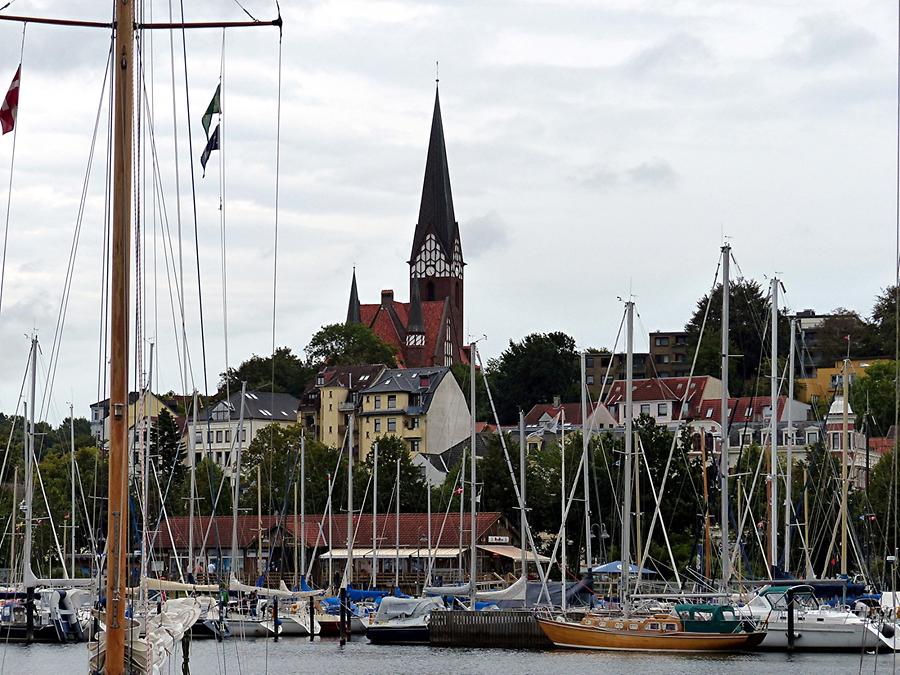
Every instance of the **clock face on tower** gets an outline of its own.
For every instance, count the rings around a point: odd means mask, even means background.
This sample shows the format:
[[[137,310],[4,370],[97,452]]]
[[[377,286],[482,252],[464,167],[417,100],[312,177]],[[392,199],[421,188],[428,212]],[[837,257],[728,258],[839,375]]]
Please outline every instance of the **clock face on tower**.
[[[421,247],[411,269],[412,278],[449,277],[462,278],[462,261],[461,250],[458,239],[455,243],[453,259],[452,263],[448,262],[441,247],[433,234],[429,233]]]

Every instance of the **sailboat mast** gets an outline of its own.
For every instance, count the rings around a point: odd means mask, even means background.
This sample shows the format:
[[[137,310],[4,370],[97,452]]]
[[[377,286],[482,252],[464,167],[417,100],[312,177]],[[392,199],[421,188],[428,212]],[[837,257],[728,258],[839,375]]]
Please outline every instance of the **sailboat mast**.
[[[34,443],[36,383],[36,362],[38,350],[37,338],[33,336],[32,340],[30,360],[30,395],[26,410],[28,420],[24,446],[25,454],[25,511],[23,549],[23,579],[26,589],[33,591],[36,582],[31,565],[33,522],[34,460]]]
[[[396,493],[395,516],[395,553],[394,576],[394,585],[395,589],[399,589],[399,563],[400,559],[399,548],[400,524],[400,506],[401,502],[400,483],[400,457],[398,456],[396,460]]]
[[[306,531],[305,524],[305,456],[306,452],[305,443],[305,432],[301,432],[301,437],[300,460],[300,536],[301,549],[300,553],[301,559],[300,563],[301,577],[305,576],[306,568],[306,545],[305,535]]]
[[[16,525],[17,517],[17,513],[19,509],[17,489],[18,485],[18,465],[14,469],[14,477],[12,491],[11,528],[10,547],[9,580],[10,586],[13,586],[15,581],[15,572],[16,570],[15,559]]]
[[[525,490],[526,451],[527,447],[525,433],[524,411],[519,410],[519,419],[520,481],[519,489],[520,491],[520,501],[519,505],[520,513],[520,534],[521,556],[521,576],[526,576],[527,569],[526,548],[526,531]]]
[[[476,578],[477,570],[476,547],[476,407],[476,373],[475,369],[476,355],[476,345],[474,341],[470,345],[470,413],[471,417],[470,430],[470,451],[471,455],[470,476],[471,489],[470,494],[470,550],[469,571],[470,601],[471,609],[475,610]]]
[[[198,428],[198,396],[196,388],[194,389],[192,399],[192,419],[193,433],[189,437],[190,454],[189,461],[190,472],[189,476],[190,482],[189,489],[188,520],[188,569],[192,575],[195,568],[194,551],[194,525],[196,494],[196,437]],[[204,432],[201,429],[201,437]]]
[[[584,511],[585,543],[586,568],[589,575],[591,574],[592,564],[591,520],[590,511],[589,476],[589,448],[591,427],[589,423],[587,399],[588,393],[586,381],[586,354],[583,350],[580,356],[581,386],[582,447],[583,481]]]
[[[76,551],[75,528],[75,502],[76,498],[75,491],[76,471],[75,452],[74,429],[74,406],[70,402],[70,425],[69,423],[71,453],[70,460],[71,487],[70,496],[70,516],[71,538],[71,577],[75,579],[75,561]],[[15,505],[13,501],[13,509],[15,509]]]
[[[624,457],[624,496],[622,508],[622,531],[620,589],[619,593],[621,606],[627,611],[626,599],[629,584],[630,568],[632,486],[633,418],[632,409],[633,391],[633,317],[634,303],[629,299],[626,303],[626,384],[624,416],[625,420]]]
[[[848,529],[848,451],[850,444],[849,419],[849,358],[845,358],[843,362],[842,377],[842,391],[843,397],[842,416],[841,491],[841,575],[845,577],[848,573],[848,543],[847,539]]]
[[[107,600],[106,675],[123,675],[125,664],[125,597],[128,514],[127,463],[129,341],[129,293],[132,166],[134,48],[134,3],[118,1],[115,5],[116,23],[114,54],[114,102],[112,243],[110,305],[110,445],[108,469],[107,568],[106,596]]]
[[[773,278],[771,284],[771,330],[770,375],[771,379],[770,396],[770,473],[769,477],[770,493],[769,515],[770,519],[770,533],[769,563],[773,578],[778,560],[778,442],[778,416],[777,412],[778,384],[778,296],[779,282],[778,278]]]
[[[567,607],[566,598],[567,535],[566,520],[566,481],[565,458],[565,410],[563,407],[560,412],[561,430],[560,448],[561,452],[560,496],[561,500],[561,551],[560,564],[561,586],[561,609],[565,613]]]
[[[327,581],[327,585],[334,593],[337,589],[332,588],[334,576],[333,563],[333,517],[332,500],[333,484],[331,475],[327,474],[328,484],[328,498],[326,506],[328,521],[328,547],[329,551],[328,568],[328,573],[329,577]]]
[[[353,516],[354,512],[353,499],[353,468],[354,464],[353,451],[353,434],[354,416],[351,411],[348,418],[348,457],[347,488],[347,532],[346,539],[347,549],[346,570],[343,583],[348,588],[353,579]]]
[[[790,331],[788,367],[788,395],[786,405],[786,459],[784,533],[784,570],[789,574],[791,570],[790,553],[791,546],[792,500],[792,473],[794,438],[793,416],[792,403],[794,399],[794,363],[796,344],[797,318],[795,317],[790,319]]]
[[[721,319],[721,379],[722,383],[720,417],[721,435],[719,470],[720,470],[720,521],[721,543],[721,563],[722,569],[720,591],[724,592],[731,577],[731,556],[729,536],[729,470],[730,466],[729,445],[729,412],[728,408],[729,392],[730,299],[730,267],[731,249],[727,242],[722,248],[722,269],[723,273]]]
[[[377,583],[377,503],[378,471],[378,441],[373,444],[373,490],[372,513],[372,563],[371,580],[370,584],[371,588],[375,588]]]
[[[246,382],[242,382],[240,397],[239,418],[237,432],[237,445],[236,456],[232,462],[233,470],[233,490],[231,560],[231,576],[236,577],[235,572],[238,555],[238,511],[240,492],[241,463],[243,446],[244,405],[246,388]]]

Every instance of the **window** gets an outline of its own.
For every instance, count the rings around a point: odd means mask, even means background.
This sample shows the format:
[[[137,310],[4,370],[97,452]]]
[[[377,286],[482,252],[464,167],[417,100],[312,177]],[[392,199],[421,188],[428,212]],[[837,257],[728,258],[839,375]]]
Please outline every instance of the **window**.
[[[655,357],[655,362],[659,364],[668,364],[670,361],[670,355],[666,354],[657,354]]]
[[[831,432],[831,445],[832,449],[838,449],[842,448],[841,439],[841,432]]]
[[[390,432],[395,432],[396,430],[396,418],[388,418],[387,425],[387,431]]]
[[[650,404],[648,403],[646,404],[641,404],[640,409],[640,413],[649,415],[650,413]]]
[[[374,399],[374,409],[376,410],[380,410],[381,408],[381,397],[379,396],[375,396]]]
[[[216,438],[215,442],[218,444],[221,444],[223,439],[223,432],[220,430],[218,430],[214,433],[216,434]]]
[[[369,439],[370,435],[368,431],[366,431],[365,438],[368,439]]]
[[[745,411],[745,417],[749,419],[752,418],[752,411],[753,413],[752,407],[747,407]]]
[[[594,366],[594,361],[593,356],[586,356],[585,361],[586,368],[593,368]]]
[[[316,383],[319,387],[324,385],[324,375],[320,373],[317,377]]]
[[[213,442],[213,431],[208,431],[207,436],[207,444],[212,444]]]
[[[247,440],[247,433],[246,429],[242,429],[241,432],[241,440],[242,442],[246,442]]]
[[[381,430],[381,419],[377,418],[374,421],[374,431],[378,434]]]
[[[713,413],[713,408],[711,407],[706,410],[706,418],[711,418]]]
[[[333,404],[329,403],[328,406],[328,410],[331,411],[333,410]]]
[[[806,431],[806,442],[808,445],[812,445],[816,444],[818,440],[818,433],[815,430],[811,431]]]
[[[392,395],[388,395],[387,400],[387,405],[388,409],[395,409],[396,407],[396,403],[397,399],[396,395],[390,394]]]
[[[410,423],[410,428],[413,429],[418,429],[420,424],[420,422],[419,417],[412,417]]]
[[[231,430],[225,430],[224,435],[225,433],[224,438],[226,443],[230,443],[231,441]]]
[[[669,338],[667,337],[656,337],[655,340],[655,346],[668,346],[669,344]]]
[[[665,416],[668,411],[668,407],[667,403],[658,403],[657,408],[657,416]]]
[[[333,433],[333,428],[330,424],[329,429],[329,434]]]
[[[203,440],[203,435],[202,431],[198,430],[197,430],[195,434],[195,443],[198,444],[202,444]]]
[[[416,439],[410,441],[410,451],[414,453],[418,453],[420,449],[420,440]]]
[[[594,376],[592,375],[587,375],[586,378],[586,384],[589,385],[593,385],[594,383]]]
[[[687,336],[685,335],[680,335],[676,336],[675,341],[676,345],[686,345],[687,343]]]
[[[333,397],[333,392],[330,388],[328,394],[330,399],[331,398]]]

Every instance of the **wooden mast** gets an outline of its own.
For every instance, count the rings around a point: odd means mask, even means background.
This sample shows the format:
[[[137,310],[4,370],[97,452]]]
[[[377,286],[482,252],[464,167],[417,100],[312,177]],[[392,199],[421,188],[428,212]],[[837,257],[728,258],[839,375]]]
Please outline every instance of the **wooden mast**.
[[[112,215],[111,303],[110,420],[110,436],[108,478],[107,567],[106,596],[107,624],[105,669],[107,675],[122,675],[125,667],[125,596],[128,513],[127,474],[128,470],[127,443],[128,414],[129,326],[129,282],[132,173],[134,5],[130,0],[117,0],[115,10],[116,30],[114,52],[114,110],[113,165],[114,187]]]

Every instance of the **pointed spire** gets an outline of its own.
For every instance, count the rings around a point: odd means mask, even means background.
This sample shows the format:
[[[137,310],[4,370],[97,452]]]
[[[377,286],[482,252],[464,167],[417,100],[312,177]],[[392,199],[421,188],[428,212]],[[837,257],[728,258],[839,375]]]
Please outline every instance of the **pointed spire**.
[[[411,259],[414,259],[429,231],[434,233],[436,238],[443,248],[448,260],[453,256],[454,243],[458,235],[458,230],[453,206],[449,172],[442,122],[439,97],[439,91],[436,85],[435,101],[418,221],[414,238]]]
[[[353,271],[351,288],[346,321],[347,324],[356,323],[361,323],[360,304],[358,296],[356,276],[355,275],[355,265]]]
[[[424,334],[425,331],[421,299],[418,279],[413,279],[411,285],[411,291],[410,306],[407,329],[407,334]]]

